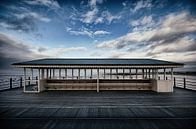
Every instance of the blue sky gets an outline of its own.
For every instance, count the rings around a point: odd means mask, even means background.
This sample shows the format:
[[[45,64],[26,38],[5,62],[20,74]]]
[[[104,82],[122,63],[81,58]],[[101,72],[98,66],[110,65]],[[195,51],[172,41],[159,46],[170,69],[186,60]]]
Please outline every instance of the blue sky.
[[[86,0],[82,1],[76,0],[16,0],[1,0],[0,5],[0,62],[1,66],[16,61],[21,61],[41,58],[72,57],[93,57],[97,58],[102,57],[127,58],[153,58],[181,62],[196,62],[196,6],[194,2],[190,0],[183,0],[179,1],[171,0],[131,0]]]

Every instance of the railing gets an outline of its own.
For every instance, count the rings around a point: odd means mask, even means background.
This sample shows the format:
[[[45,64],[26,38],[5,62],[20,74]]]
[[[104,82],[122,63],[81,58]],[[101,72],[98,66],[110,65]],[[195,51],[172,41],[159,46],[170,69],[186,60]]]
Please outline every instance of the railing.
[[[183,89],[196,90],[196,80],[195,79],[187,78],[178,77],[174,77],[174,87],[183,88]]]

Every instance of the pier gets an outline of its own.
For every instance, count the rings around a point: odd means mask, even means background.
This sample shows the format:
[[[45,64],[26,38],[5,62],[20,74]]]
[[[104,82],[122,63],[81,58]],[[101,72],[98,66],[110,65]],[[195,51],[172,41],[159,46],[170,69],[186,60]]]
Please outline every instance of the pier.
[[[144,129],[148,128],[153,129],[161,128],[162,129],[177,129],[182,128],[191,129],[195,127],[196,117],[196,92],[179,88],[174,88],[174,93],[159,93],[152,91],[102,91],[98,93],[95,91],[45,91],[39,94],[23,94],[21,87],[16,89],[8,90],[0,92],[0,126],[3,128],[10,129],[43,129],[80,128],[87,129],[85,128],[97,129],[104,128],[117,129],[115,128],[124,129],[133,129],[137,128]]]

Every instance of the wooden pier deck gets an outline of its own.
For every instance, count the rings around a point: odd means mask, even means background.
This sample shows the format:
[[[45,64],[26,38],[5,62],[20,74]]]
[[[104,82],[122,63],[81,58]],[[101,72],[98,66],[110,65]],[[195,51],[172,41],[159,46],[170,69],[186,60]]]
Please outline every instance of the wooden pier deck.
[[[5,129],[76,129],[80,128],[85,129],[102,129],[100,128],[109,129],[159,129],[157,128],[166,129],[189,129],[196,128],[196,92],[182,89],[175,88],[174,93],[157,93],[150,91],[102,91],[98,93],[95,91],[49,91],[38,94],[26,94],[22,93],[22,89],[14,89],[0,92],[0,128]]]

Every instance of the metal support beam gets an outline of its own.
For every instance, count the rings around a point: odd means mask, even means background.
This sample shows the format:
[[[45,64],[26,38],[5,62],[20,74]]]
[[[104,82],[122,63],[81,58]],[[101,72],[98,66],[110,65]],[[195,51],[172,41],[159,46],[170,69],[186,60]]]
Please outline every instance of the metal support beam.
[[[136,69],[136,80],[138,77],[138,69]]]
[[[53,80],[55,77],[55,69],[53,69]]]
[[[91,68],[91,80],[93,77],[93,72]]]
[[[42,91],[41,90],[40,85],[40,72],[41,74],[40,69],[38,69],[38,81],[37,79],[38,83],[37,82],[38,86],[38,92]]]
[[[97,69],[97,92],[99,92],[99,69]]]
[[[166,80],[166,69],[164,67],[164,75],[163,79]]]
[[[46,79],[48,79],[48,69],[46,69]]]
[[[72,67],[72,80],[74,77],[73,78],[74,75],[74,69]]]
[[[67,69],[65,69],[65,77],[67,80]]]
[[[84,77],[86,80],[86,69],[84,69]]]
[[[61,79],[61,69],[59,69],[59,79]]]
[[[31,67],[31,80],[33,80],[33,69]]]
[[[118,74],[118,69],[116,69],[116,75],[117,79],[119,79]]]
[[[142,79],[144,79],[144,69],[142,69]]]
[[[130,80],[132,78],[131,75],[132,77],[131,73],[131,69],[129,69],[130,76]]]
[[[78,79],[80,79],[80,69],[78,69]]]
[[[112,69],[110,69],[110,79],[112,79]]]
[[[23,92],[27,91],[26,90],[26,68],[24,68],[24,83]]]
[[[125,72],[124,74],[125,71],[123,67],[123,80],[125,77]]]
[[[103,75],[104,73],[104,80],[105,78],[105,69],[103,69],[104,71]]]

